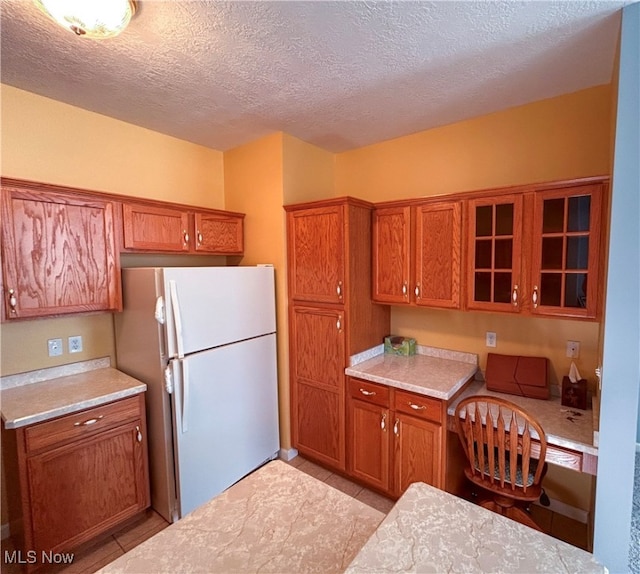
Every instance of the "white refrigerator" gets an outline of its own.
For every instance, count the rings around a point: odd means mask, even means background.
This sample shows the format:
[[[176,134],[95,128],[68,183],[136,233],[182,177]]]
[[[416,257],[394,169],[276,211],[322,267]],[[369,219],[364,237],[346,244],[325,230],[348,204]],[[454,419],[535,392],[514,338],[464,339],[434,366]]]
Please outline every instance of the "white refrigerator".
[[[147,417],[152,507],[171,523],[212,498],[267,461],[276,457],[279,449],[274,271],[270,266],[253,267],[143,268],[122,269],[124,312],[115,314],[117,368],[147,384]]]

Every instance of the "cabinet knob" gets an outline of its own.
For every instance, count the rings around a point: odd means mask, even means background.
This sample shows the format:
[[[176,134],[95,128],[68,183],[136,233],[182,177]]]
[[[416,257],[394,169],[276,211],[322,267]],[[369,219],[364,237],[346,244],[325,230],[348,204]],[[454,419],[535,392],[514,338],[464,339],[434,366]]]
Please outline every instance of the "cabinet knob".
[[[190,238],[189,235],[186,230],[183,230],[183,237],[184,245],[188,245],[189,243]]]
[[[15,295],[15,290],[13,289],[9,289],[8,292],[9,296],[9,300],[10,312],[14,314],[16,313],[17,299]]]
[[[532,296],[532,300],[534,309],[537,308],[538,304],[538,285],[534,286]]]
[[[514,285],[512,293],[512,304],[517,307],[518,305],[518,284]]]
[[[385,431],[386,431],[386,413],[383,413],[382,416],[380,425],[382,430]]]
[[[373,391],[368,391],[362,388],[360,388],[359,391],[365,396],[375,396],[377,392]]]

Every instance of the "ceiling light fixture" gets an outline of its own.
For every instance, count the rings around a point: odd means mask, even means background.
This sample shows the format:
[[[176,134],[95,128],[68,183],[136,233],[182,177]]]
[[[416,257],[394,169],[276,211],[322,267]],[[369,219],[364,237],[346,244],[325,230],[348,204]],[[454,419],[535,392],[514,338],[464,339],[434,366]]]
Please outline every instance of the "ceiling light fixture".
[[[135,13],[136,9],[136,0],[34,0],[35,4],[45,13],[63,27],[73,32],[77,35],[90,38],[101,39],[117,36],[124,30]]]

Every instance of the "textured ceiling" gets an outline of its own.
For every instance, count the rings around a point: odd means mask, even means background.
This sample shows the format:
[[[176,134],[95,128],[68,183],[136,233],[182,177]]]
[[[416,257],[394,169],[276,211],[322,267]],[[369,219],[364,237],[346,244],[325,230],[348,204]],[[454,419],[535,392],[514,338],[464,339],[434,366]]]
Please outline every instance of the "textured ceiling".
[[[225,150],[280,130],[335,153],[510,107],[611,82],[619,25],[619,10],[627,1],[431,2],[354,1],[348,2],[301,1],[275,2],[172,1],[142,0],[130,25],[120,37],[101,41],[79,38],[55,25],[28,0],[1,0],[1,78],[3,83],[218,150]]]

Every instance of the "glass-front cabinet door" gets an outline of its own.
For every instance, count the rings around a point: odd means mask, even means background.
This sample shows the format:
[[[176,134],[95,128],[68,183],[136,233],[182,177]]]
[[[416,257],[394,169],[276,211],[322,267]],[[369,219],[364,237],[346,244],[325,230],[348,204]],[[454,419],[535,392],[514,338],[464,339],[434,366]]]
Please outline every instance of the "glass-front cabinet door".
[[[508,312],[520,312],[522,210],[523,206],[523,199],[521,195],[506,195],[498,197],[481,198],[469,201],[469,227],[467,295],[467,309],[496,310]]]
[[[536,193],[535,204],[532,269],[531,312],[537,314],[592,318],[596,316],[598,295],[602,184],[593,184]]]

